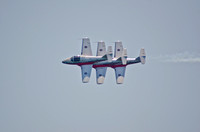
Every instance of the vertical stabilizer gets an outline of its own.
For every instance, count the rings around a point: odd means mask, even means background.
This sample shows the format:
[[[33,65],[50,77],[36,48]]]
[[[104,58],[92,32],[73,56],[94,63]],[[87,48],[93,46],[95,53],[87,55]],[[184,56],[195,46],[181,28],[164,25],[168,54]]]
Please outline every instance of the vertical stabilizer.
[[[107,59],[110,63],[112,61],[112,57],[113,53],[112,50],[112,46],[108,46],[107,53]]]
[[[145,64],[146,60],[144,59],[146,59],[146,55],[145,50],[143,47],[140,51],[140,57],[139,55],[140,59],[140,60],[142,64]]]
[[[127,64],[127,49],[125,48],[124,47],[121,59],[122,60],[122,64],[125,65]]]

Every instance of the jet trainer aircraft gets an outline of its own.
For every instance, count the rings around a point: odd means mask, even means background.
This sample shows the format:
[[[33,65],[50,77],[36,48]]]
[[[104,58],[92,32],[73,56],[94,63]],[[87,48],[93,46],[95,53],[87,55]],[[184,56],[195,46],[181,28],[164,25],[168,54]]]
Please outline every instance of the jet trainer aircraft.
[[[82,46],[81,55],[73,56],[64,60],[64,61],[61,62],[65,64],[77,65],[81,67],[82,75],[82,82],[84,83],[88,83],[90,78],[92,66],[95,62],[103,61],[108,60],[108,61],[112,61],[112,58],[111,53],[106,54],[107,53],[103,51],[105,49],[101,49],[101,51],[99,51],[99,53],[102,52],[106,53],[104,54],[100,54],[100,56],[92,56],[92,52],[90,43],[90,39],[88,38],[83,38],[82,41]],[[108,49],[110,49],[109,47]]]
[[[145,60],[146,56],[145,51],[143,48],[140,50],[140,54],[139,57],[135,58],[128,58],[127,55],[127,49],[123,48],[122,42],[120,41],[115,42],[115,47],[114,58],[112,58],[112,47],[110,46],[108,47],[108,51],[106,51],[106,49],[105,42],[102,41],[98,43],[96,56],[92,56],[92,54],[90,42],[89,38],[83,38],[82,41],[82,51],[80,56],[74,56],[63,61],[62,62],[62,63],[67,64],[69,64],[81,66],[82,76],[82,82],[84,83],[88,83],[90,78],[91,72],[92,67],[96,69],[96,80],[97,84],[103,84],[106,75],[107,67],[111,67],[111,68],[115,69],[116,83],[118,84],[122,84],[124,79],[125,75],[126,66],[132,64],[140,63],[145,64]]]

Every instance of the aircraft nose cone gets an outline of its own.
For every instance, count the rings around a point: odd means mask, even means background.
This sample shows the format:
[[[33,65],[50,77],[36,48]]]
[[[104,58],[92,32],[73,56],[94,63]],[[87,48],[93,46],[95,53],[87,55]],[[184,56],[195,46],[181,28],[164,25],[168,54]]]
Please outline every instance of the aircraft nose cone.
[[[70,59],[68,58],[64,60],[63,59],[62,63],[67,64],[71,63],[70,62]]]

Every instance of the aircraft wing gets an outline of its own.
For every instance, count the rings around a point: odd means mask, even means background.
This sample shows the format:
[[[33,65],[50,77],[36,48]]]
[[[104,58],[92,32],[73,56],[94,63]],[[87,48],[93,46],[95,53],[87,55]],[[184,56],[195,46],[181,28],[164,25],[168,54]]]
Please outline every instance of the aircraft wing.
[[[122,42],[118,41],[120,42],[115,42],[115,47],[114,58],[117,58],[122,57],[123,51],[123,47]]]
[[[107,67],[97,67],[96,70],[96,80],[97,84],[103,84],[104,82],[105,77],[107,69]]]
[[[100,56],[104,56],[106,53],[106,49],[105,42],[98,42],[97,50],[97,54],[95,55]]]
[[[90,78],[92,67],[92,65],[83,65],[81,66],[82,80],[83,83],[88,83]]]
[[[90,43],[90,39],[88,38],[83,38],[82,41],[82,46],[81,55],[85,55],[92,56],[92,52]]]
[[[117,67],[113,69],[115,69],[116,81],[117,84],[122,84],[125,76],[125,72],[126,68],[125,66],[123,67]]]

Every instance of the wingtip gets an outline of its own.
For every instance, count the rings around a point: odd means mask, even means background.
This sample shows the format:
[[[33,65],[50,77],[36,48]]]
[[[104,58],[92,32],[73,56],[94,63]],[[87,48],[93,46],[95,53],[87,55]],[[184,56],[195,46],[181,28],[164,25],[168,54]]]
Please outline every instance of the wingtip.
[[[124,78],[123,76],[119,76],[117,79],[117,84],[123,84]]]
[[[90,78],[86,76],[82,81],[84,83],[88,83]]]
[[[105,77],[101,76],[97,79],[97,84],[103,84],[104,82]]]
[[[84,37],[81,39],[89,39],[89,37]]]

